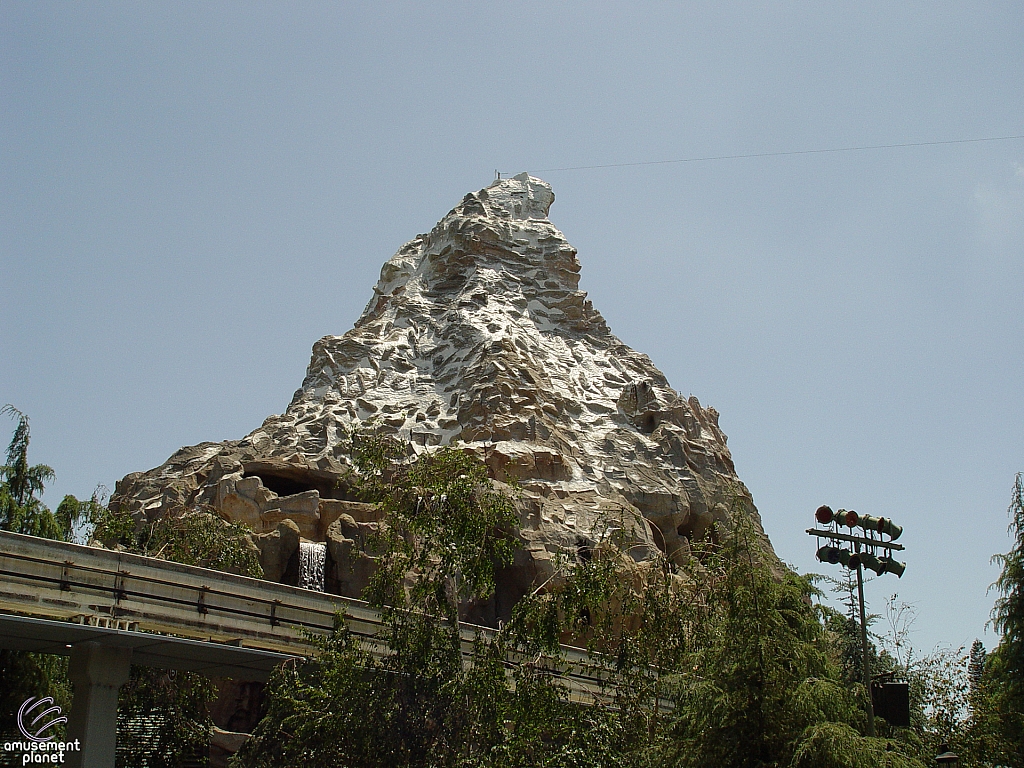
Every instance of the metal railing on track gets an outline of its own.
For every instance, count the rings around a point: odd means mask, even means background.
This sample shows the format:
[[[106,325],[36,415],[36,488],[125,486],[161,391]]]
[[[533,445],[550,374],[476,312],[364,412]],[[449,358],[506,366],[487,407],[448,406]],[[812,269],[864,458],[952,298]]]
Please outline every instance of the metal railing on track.
[[[118,551],[44,539],[0,531],[0,612],[120,628],[308,657],[316,647],[310,637],[325,637],[334,630],[338,614],[345,614],[348,629],[369,652],[381,657],[388,652],[382,637],[384,626],[380,612],[360,600],[307,590],[283,584]],[[587,703],[612,701],[614,693],[608,686],[610,670],[581,649],[563,645],[558,658],[528,659],[513,653],[505,661],[507,669],[525,662],[538,663],[562,682],[569,699]],[[471,663],[478,642],[494,639],[495,629],[469,624],[459,624],[461,647],[465,663]]]

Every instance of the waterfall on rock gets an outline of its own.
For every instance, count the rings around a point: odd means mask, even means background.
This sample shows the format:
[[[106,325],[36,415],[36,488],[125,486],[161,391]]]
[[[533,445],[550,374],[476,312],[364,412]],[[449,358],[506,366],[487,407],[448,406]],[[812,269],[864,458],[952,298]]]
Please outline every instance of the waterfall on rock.
[[[325,592],[325,577],[326,543],[318,542],[301,541],[299,547],[299,584],[302,588],[321,592]]]

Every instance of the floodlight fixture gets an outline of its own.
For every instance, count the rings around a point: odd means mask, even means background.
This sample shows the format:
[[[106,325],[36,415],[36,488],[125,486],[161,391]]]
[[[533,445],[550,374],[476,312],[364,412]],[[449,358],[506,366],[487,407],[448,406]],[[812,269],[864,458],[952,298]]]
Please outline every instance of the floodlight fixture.
[[[841,564],[847,568],[856,571],[857,580],[864,680],[871,680],[863,589],[863,568],[869,568],[879,576],[893,572],[899,579],[906,570],[906,564],[895,560],[891,555],[894,550],[904,550],[903,546],[894,542],[904,530],[889,519],[860,514],[853,510],[840,509],[834,512],[828,505],[821,505],[815,512],[815,520],[827,529],[813,528],[805,532],[820,539],[825,538],[828,543],[818,548],[816,556],[819,561],[834,564]],[[868,736],[875,736],[874,711],[870,690],[865,701],[868,723]],[[840,532],[836,526],[859,527],[864,530],[865,535]],[[953,762],[941,755],[936,760],[941,763]],[[852,551],[840,545],[847,542],[853,545]],[[885,554],[881,558],[876,553],[879,549]],[[887,542],[879,534],[889,537]]]
[[[893,573],[899,578],[901,578],[906,569],[906,564],[895,560],[890,557],[886,556],[879,559],[884,569],[879,575],[882,573]]]

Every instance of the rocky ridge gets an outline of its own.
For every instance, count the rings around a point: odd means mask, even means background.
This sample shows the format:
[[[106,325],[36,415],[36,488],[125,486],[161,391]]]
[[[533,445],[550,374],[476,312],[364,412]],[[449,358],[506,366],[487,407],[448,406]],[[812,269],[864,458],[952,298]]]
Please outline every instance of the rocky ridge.
[[[129,475],[117,484],[114,501],[150,518],[174,507],[205,502],[225,517],[254,526],[268,578],[295,583],[295,553],[300,538],[328,543],[328,590],[357,597],[374,564],[365,540],[378,521],[375,510],[348,497],[339,482],[348,463],[343,444],[348,431],[373,426],[402,436],[416,453],[457,442],[483,457],[496,481],[518,480],[522,489],[522,545],[492,604],[480,607],[479,620],[498,621],[525,590],[550,576],[554,554],[597,545],[614,532],[637,562],[653,559],[659,551],[681,563],[694,537],[701,537],[715,521],[728,526],[735,499],[752,521],[766,551],[771,551],[749,494],[738,478],[715,410],[676,393],[650,359],[619,341],[579,287],[580,264],[573,248],[547,218],[554,196],[548,183],[521,173],[468,195],[429,232],[406,243],[384,266],[370,302],[350,332],[324,337],[314,345],[306,377],[283,414],[272,416],[242,440],[183,448],[158,469]]]

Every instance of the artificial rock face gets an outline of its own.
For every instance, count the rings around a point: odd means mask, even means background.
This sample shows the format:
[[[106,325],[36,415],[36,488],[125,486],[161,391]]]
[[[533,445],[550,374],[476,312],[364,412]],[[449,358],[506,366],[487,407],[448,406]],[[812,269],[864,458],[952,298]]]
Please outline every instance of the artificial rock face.
[[[343,442],[347,431],[370,427],[393,431],[420,453],[449,443],[463,445],[485,460],[496,482],[518,482],[522,490],[520,547],[514,566],[503,575],[493,604],[478,609],[480,621],[501,619],[526,589],[551,575],[553,555],[617,540],[638,563],[664,554],[681,563],[693,538],[703,536],[715,521],[729,527],[734,513],[749,515],[766,551],[771,551],[749,494],[737,478],[716,411],[680,397],[648,357],[622,344],[578,286],[580,265],[574,249],[546,217],[554,198],[549,184],[523,173],[468,195],[430,231],[408,242],[384,265],[372,299],[351,331],[317,341],[305,379],[284,414],[272,416],[243,440],[183,448],[157,469],[127,476],[117,485],[115,500],[150,518],[174,506],[207,502],[226,518],[251,524],[259,535],[268,577],[293,582],[298,538],[328,542],[328,590],[357,597],[374,565],[367,539],[379,520],[373,509],[347,498],[337,482],[347,463]]]

